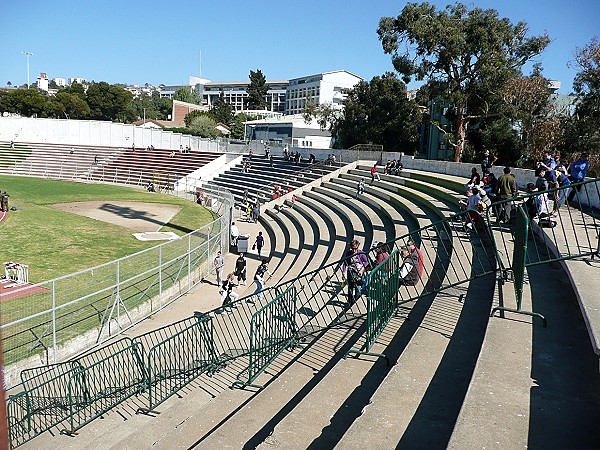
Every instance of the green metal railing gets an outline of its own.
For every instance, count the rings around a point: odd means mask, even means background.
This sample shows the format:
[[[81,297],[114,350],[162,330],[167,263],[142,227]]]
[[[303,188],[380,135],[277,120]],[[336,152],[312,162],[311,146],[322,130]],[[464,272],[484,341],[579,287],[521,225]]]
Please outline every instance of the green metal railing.
[[[366,317],[367,329],[364,347],[350,353],[363,354],[369,352],[402,303],[418,300],[481,277],[494,275],[502,281],[507,271],[515,271],[515,278],[522,294],[525,269],[532,265],[580,256],[598,254],[598,230],[594,211],[584,206],[579,209],[559,211],[568,218],[555,233],[540,233],[539,222],[526,220],[525,209],[519,208],[518,224],[494,224],[491,215],[493,208],[483,217],[479,212],[470,210],[411,232],[386,243],[390,251],[389,258],[377,267],[375,249],[367,251],[372,268],[366,299],[350,305],[344,291],[342,269],[348,257],[329,264],[236,302],[229,314],[219,314],[221,308],[206,314],[200,313],[132,339],[123,339],[65,363],[22,371],[22,392],[8,399],[9,432],[12,448],[67,420],[66,432],[72,433],[91,420],[135,394],[146,396],[148,407],[141,410],[150,411],[199,376],[214,374],[233,360],[245,361],[244,381],[238,379],[233,385],[261,387],[254,382],[282,351],[295,345],[306,337],[347,322]],[[420,251],[419,260],[422,271],[414,286],[400,286],[397,274],[403,264],[400,249],[412,240]],[[591,197],[597,186],[594,181],[583,183],[580,195]],[[530,195],[509,200],[525,203]]]
[[[148,398],[148,408],[140,408],[139,411],[146,412],[152,411],[159,405],[202,374],[216,371],[216,360],[212,343],[212,324],[208,316],[203,315],[184,321],[188,325],[154,345],[145,352],[146,372],[145,387]]]
[[[250,345],[247,382],[236,380],[232,386],[247,386],[263,388],[263,386],[253,384],[257,377],[268,367],[270,363],[286,349],[292,349],[298,345],[298,335],[296,327],[296,288],[291,286],[252,315],[250,326]]]
[[[350,353],[370,355],[377,356],[385,358],[388,366],[390,365],[390,359],[384,354],[371,352],[371,348],[392,318],[395,316],[398,306],[398,294],[400,286],[401,254],[399,250],[395,250],[380,264],[369,274],[369,280],[367,288],[367,328],[366,341],[363,350],[349,350],[346,355]]]

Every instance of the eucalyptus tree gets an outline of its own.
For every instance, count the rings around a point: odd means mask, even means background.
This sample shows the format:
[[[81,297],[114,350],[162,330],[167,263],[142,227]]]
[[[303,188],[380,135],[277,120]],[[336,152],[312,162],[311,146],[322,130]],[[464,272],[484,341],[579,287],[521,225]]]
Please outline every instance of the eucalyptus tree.
[[[523,65],[544,50],[550,41],[547,35],[527,37],[528,29],[525,21],[514,24],[507,18],[500,18],[497,11],[493,9],[470,8],[460,3],[449,5],[439,12],[433,4],[425,3],[408,3],[397,17],[382,17],[377,31],[385,53],[392,55],[393,65],[406,83],[412,80],[425,81],[430,85],[430,94],[441,99],[451,105],[453,124],[451,130],[439,129],[446,134],[447,141],[454,149],[454,160],[460,161],[464,152],[468,128],[471,122],[496,114],[493,106],[499,103],[496,99],[502,97],[502,88],[506,80],[519,74]]]

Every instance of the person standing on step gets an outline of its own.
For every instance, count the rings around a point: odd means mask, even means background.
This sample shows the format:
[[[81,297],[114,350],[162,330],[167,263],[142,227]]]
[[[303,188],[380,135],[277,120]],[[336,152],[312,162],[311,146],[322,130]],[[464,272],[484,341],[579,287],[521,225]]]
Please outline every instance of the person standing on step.
[[[364,184],[364,178],[361,178],[359,182],[358,181],[356,197],[357,199],[360,195],[364,194],[365,187]]]
[[[246,275],[247,271],[247,263],[243,253],[240,253],[238,258],[236,259],[235,266],[235,274],[237,277],[238,284],[246,285],[246,281],[247,277]]]
[[[265,259],[263,259],[256,272],[254,276],[254,281],[256,284],[256,289],[253,295],[248,298],[247,302],[253,304],[256,302],[255,298],[257,298],[259,302],[262,302],[263,296],[264,296],[263,291],[266,283],[272,278],[272,274],[268,270],[268,261]]]
[[[582,153],[579,159],[571,164],[569,168],[570,172],[570,176],[569,177],[572,183],[584,182],[588,170],[590,165],[588,153]],[[579,193],[581,190],[581,185],[576,185],[571,191],[568,197],[568,201],[572,203],[574,199],[577,194],[579,204]]]
[[[504,173],[498,180],[495,193],[498,201],[502,201],[516,197],[517,193],[516,179],[512,173],[510,167],[505,167],[503,170]],[[498,222],[509,222],[511,218],[512,206],[512,202],[503,202],[498,206],[498,210],[496,212]]]
[[[224,258],[222,255],[221,251],[218,251],[216,256],[214,260],[214,266],[215,268],[217,285],[221,286],[223,279],[223,274],[225,262]]]
[[[344,256],[347,258],[342,265],[342,280],[347,282],[348,288],[348,305],[351,306],[357,301],[361,294],[361,289],[365,279],[365,272],[369,262],[367,256],[363,251],[359,249],[360,244],[358,240],[353,240],[350,242],[349,249]]]
[[[232,222],[230,230],[231,240],[233,246],[237,246],[237,242],[240,234],[238,227],[235,224],[235,222]]]
[[[380,181],[381,181],[380,178],[379,173],[378,175],[376,165],[375,163],[371,169],[371,185],[373,184],[375,180]]]
[[[264,245],[264,238],[261,231],[260,230],[253,245],[253,250],[257,250],[259,256],[261,256],[261,251]]]

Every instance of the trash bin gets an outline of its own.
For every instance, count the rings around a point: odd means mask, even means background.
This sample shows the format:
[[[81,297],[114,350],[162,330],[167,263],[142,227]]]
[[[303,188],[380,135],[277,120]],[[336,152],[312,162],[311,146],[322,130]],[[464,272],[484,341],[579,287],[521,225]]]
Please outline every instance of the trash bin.
[[[247,253],[248,251],[248,244],[250,236],[249,234],[244,234],[246,235],[241,235],[238,237],[237,246],[237,252],[240,253]]]

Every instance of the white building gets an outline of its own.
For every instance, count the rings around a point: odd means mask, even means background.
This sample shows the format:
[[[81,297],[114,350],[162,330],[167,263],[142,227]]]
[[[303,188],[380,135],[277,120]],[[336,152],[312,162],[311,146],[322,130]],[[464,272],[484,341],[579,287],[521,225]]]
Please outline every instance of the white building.
[[[52,80],[58,87],[62,87],[66,86],[66,80],[63,78],[53,78]]]
[[[40,73],[40,74],[37,78],[37,88],[46,92],[48,92],[49,86],[49,80],[47,77],[46,73]]]
[[[73,83],[84,84],[86,83],[86,80],[84,78],[80,78],[74,77],[76,78],[69,78],[68,81],[68,85],[72,85]]]
[[[343,102],[347,96],[348,91],[352,89],[358,82],[364,79],[343,69],[337,71],[327,72],[303,77],[290,80],[286,92],[286,97],[285,114],[297,114],[301,113],[308,98],[317,105],[326,103],[330,103],[335,109],[343,109]]]
[[[327,130],[322,130],[314,118],[308,125],[301,114],[295,115],[285,115],[278,117],[249,121],[245,123],[247,138],[254,140],[280,142],[296,148],[330,148],[331,144],[331,133]]]

